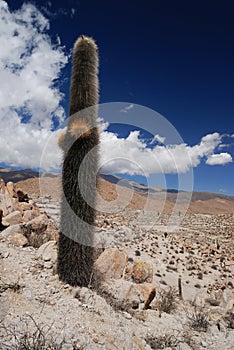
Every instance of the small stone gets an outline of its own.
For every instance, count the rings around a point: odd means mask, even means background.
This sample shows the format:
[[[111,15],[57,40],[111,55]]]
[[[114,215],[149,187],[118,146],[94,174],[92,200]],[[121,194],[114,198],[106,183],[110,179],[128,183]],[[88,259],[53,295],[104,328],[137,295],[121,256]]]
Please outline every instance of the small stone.
[[[50,294],[54,294],[58,292],[58,291],[55,287],[51,287],[50,290]]]
[[[75,298],[79,298],[80,296],[80,292],[81,288],[77,287],[78,288],[73,288],[72,292],[72,296]]]
[[[44,267],[48,269],[51,269],[53,266],[53,262],[51,261],[45,261],[44,263]]]
[[[125,318],[130,320],[131,318],[132,320],[132,317],[129,313],[124,311],[123,314]]]
[[[56,241],[50,241],[45,243],[38,248],[38,255],[45,261],[50,261],[56,262],[57,260],[57,248]]]
[[[207,347],[207,343],[203,340],[201,340],[201,343],[202,347]]]
[[[10,254],[9,252],[4,252],[2,253],[1,254],[2,259],[3,258],[7,258]]]
[[[197,277],[198,279],[202,280],[203,278],[203,273],[202,272],[198,272]]]

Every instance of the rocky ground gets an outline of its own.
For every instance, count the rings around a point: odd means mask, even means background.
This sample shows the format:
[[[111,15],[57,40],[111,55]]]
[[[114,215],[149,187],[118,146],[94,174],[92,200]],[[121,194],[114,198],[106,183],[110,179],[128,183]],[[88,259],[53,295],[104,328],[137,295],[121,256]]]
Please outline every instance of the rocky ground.
[[[178,217],[181,222],[173,233],[168,230],[170,214],[126,208],[109,213],[101,212],[97,215],[95,237],[104,250],[96,262],[95,268],[99,271],[102,281],[99,287],[95,289],[91,282],[90,288],[71,287],[59,281],[56,272],[56,261],[57,257],[56,242],[58,235],[60,205],[58,199],[33,193],[26,195],[25,191],[20,191],[11,183],[5,184],[1,181],[0,194],[2,217],[0,212],[0,277],[0,349],[108,349],[144,350],[157,349],[178,349],[182,350],[197,349],[234,349],[234,284],[233,280],[234,266],[233,232],[234,222],[234,214],[187,214],[184,218]],[[20,342],[33,341],[40,343],[42,347],[19,347]]]

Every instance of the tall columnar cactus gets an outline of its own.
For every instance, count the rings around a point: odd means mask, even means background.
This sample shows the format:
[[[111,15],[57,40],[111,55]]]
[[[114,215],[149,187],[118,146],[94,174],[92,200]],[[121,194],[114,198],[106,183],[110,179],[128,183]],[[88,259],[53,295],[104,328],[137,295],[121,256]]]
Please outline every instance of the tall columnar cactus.
[[[95,217],[96,179],[98,164],[98,148],[99,138],[97,126],[98,82],[98,49],[93,39],[82,35],[75,43],[73,51],[73,61],[70,94],[70,108],[66,134],[62,134],[58,142],[64,153],[63,169],[62,174],[62,184],[63,190],[61,206],[61,218],[60,233],[58,245],[58,273],[60,280],[73,285],[88,286],[92,277],[95,250],[92,246],[93,228]]]

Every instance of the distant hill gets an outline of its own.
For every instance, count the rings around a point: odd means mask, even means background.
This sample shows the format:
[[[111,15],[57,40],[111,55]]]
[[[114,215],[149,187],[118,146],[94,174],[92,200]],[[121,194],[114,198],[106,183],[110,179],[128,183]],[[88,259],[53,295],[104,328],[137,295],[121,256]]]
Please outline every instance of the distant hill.
[[[29,169],[24,169],[20,170],[7,168],[1,168],[0,166],[0,176],[6,183],[11,181],[15,183],[25,180],[33,178],[38,178],[39,176],[39,172]],[[43,173],[43,176],[50,177],[57,177],[57,174],[50,172],[46,173]]]
[[[166,211],[170,211],[176,202],[182,206],[185,204],[190,202],[189,211],[193,213],[215,213],[234,213],[234,196],[228,196],[223,194],[219,194],[207,192],[195,192],[191,193],[174,189],[167,189],[159,187],[150,187],[130,181],[121,178],[113,175],[108,175],[100,174],[100,181],[99,192],[103,198],[108,201],[112,201],[118,197],[118,187],[124,189],[127,198],[130,194],[130,191],[134,193],[129,206],[134,209],[143,209],[147,198],[150,198],[150,202],[155,203],[155,208],[161,206],[160,202],[165,204]],[[41,194],[41,185],[43,182],[43,194],[46,193],[53,196],[59,201],[60,195],[60,178],[59,174],[53,173],[42,174],[46,181],[39,183],[39,173],[30,169],[19,170],[0,168],[0,177],[6,182],[10,181],[15,182],[17,186],[30,193]]]
[[[144,194],[157,194],[161,193],[163,194],[167,193],[167,199],[173,202],[175,202],[179,192],[182,200],[183,196],[184,198],[185,199],[189,197],[190,197],[191,193],[184,191],[179,191],[176,189],[168,189],[157,187],[147,187],[146,185],[140,184],[130,181],[128,181],[119,177],[112,175],[106,175],[102,174],[99,176],[105,180],[113,184],[117,184],[120,186],[127,187],[125,188],[133,189],[138,192]],[[194,202],[199,200],[203,201],[210,200],[217,198],[223,200],[227,200],[234,201],[234,196],[229,196],[227,195],[208,192],[194,192],[193,191],[191,200]]]

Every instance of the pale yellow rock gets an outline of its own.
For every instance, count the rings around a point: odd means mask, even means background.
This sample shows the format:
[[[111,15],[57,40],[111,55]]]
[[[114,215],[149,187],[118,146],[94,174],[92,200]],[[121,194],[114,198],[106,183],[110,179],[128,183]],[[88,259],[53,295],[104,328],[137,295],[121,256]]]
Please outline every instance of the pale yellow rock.
[[[28,241],[26,237],[22,234],[18,233],[20,234],[16,234],[9,236],[8,240],[9,242],[10,243],[16,246],[20,246],[23,247],[28,245]]]
[[[118,279],[122,278],[127,262],[127,258],[128,260],[127,254],[124,252],[114,248],[109,248],[111,249],[106,249],[98,258],[95,263],[95,268],[99,275],[100,273],[104,279]]]
[[[13,199],[13,197],[17,197],[17,196],[13,182],[9,181],[11,182],[8,182],[6,186],[8,191],[8,192]]]
[[[138,260],[134,262],[134,263],[132,271],[132,277],[135,282],[140,283],[145,283],[143,282],[152,283],[153,281],[153,265],[152,261],[144,260]]]

